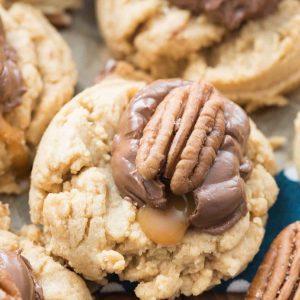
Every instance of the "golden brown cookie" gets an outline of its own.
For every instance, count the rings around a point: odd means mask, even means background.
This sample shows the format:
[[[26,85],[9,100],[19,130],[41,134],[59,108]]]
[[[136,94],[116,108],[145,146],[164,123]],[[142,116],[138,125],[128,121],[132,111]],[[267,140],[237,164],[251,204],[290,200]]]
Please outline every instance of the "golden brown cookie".
[[[217,284],[223,279],[235,276],[245,268],[257,252],[264,234],[264,227],[268,210],[276,199],[278,189],[272,175],[276,170],[273,152],[267,140],[251,121],[247,131],[250,135],[247,143],[239,134],[228,137],[223,149],[231,158],[237,156],[227,153],[227,149],[240,149],[238,145],[244,145],[243,152],[250,161],[253,168],[248,177],[246,175],[249,165],[242,163],[236,178],[232,182],[234,186],[238,181],[245,190],[244,199],[237,197],[236,206],[238,217],[221,231],[189,228],[176,245],[163,246],[152,241],[142,229],[137,206],[121,196],[122,192],[113,176],[111,164],[113,139],[119,127],[125,129],[127,125],[119,125],[120,119],[132,99],[143,93],[144,82],[125,80],[116,76],[108,76],[98,84],[82,92],[60,110],[44,134],[34,163],[30,196],[31,215],[33,223],[43,224],[47,248],[53,254],[66,260],[75,270],[86,278],[100,283],[105,282],[106,274],[117,273],[121,279],[140,282],[135,291],[140,299],[167,299],[180,294],[189,295],[197,295]],[[215,105],[212,98],[207,107],[208,112]],[[121,168],[114,175],[119,173],[121,181],[125,171]],[[245,113],[232,103],[245,120]],[[229,172],[218,172],[226,177],[233,175]],[[131,118],[140,124],[135,114]],[[241,174],[245,174],[245,182],[241,180]],[[201,86],[195,85],[195,94]],[[240,164],[241,160],[234,160],[234,164]],[[170,81],[171,85],[179,81]],[[153,102],[149,97],[149,106]],[[243,214],[238,214],[240,207]]]
[[[55,113],[72,97],[77,75],[69,47],[57,32],[39,11],[32,7],[24,4],[19,3],[6,10],[0,6],[0,15],[3,25],[1,33],[1,49],[0,54],[2,58],[0,85],[1,93],[6,96],[1,100],[0,117],[0,193],[17,193],[21,191],[19,184],[20,179],[29,173],[31,161],[42,134]]]

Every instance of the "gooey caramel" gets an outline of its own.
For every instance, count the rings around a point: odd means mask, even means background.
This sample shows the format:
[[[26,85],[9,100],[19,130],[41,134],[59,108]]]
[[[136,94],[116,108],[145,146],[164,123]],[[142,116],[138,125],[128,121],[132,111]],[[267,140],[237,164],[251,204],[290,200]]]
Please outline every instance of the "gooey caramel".
[[[160,245],[167,246],[175,245],[180,243],[184,237],[185,233],[189,226],[188,218],[195,208],[195,205],[192,196],[187,195],[181,196],[177,196],[168,192],[167,198],[168,200],[167,208],[163,210],[161,209],[156,209],[149,206],[145,206],[139,209],[137,219],[142,229],[149,239],[156,243]]]
[[[0,113],[0,139],[6,146],[11,157],[12,166],[17,175],[20,176],[24,175],[23,172],[28,170],[29,160],[29,155],[27,147],[25,142],[25,138],[24,133],[20,130],[12,126],[5,120]]]

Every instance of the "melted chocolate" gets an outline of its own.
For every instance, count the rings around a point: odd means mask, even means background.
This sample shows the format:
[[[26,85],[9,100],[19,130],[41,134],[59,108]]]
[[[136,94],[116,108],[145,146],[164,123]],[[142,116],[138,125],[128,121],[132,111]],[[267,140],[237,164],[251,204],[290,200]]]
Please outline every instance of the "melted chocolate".
[[[29,262],[18,252],[6,251],[0,250],[0,289],[9,296],[15,297],[17,299],[21,298],[23,300],[44,300],[42,289],[39,285],[35,279]]]
[[[216,158],[209,170],[202,185],[193,191],[193,197],[196,208],[188,218],[190,225],[212,234],[219,234],[231,227],[243,216],[247,213],[245,186],[244,180],[251,171],[252,167],[251,163],[245,156],[246,146],[250,131],[250,124],[247,116],[241,108],[229,100],[222,98],[224,100],[225,136]],[[141,207],[145,205],[161,209],[166,207],[170,194],[165,192],[165,187],[169,185],[162,175],[153,180],[146,180],[137,172],[135,161],[140,140],[146,125],[154,113],[157,107],[171,90],[178,87],[191,85],[191,81],[173,80],[162,80],[154,82],[143,89],[135,96],[122,116],[117,134],[114,138],[111,165],[115,182],[122,196]],[[167,208],[174,211],[174,207]],[[162,174],[165,169],[162,165]],[[160,235],[163,232],[157,231]]]
[[[250,173],[252,168],[252,163],[248,159],[244,157],[247,140],[250,132],[250,127],[248,118],[244,111],[234,103],[224,99],[225,103],[225,107],[224,111],[225,115],[226,129],[224,141],[218,152],[217,156],[206,177],[202,185],[194,191],[194,197],[197,204],[195,212],[190,217],[190,222],[196,227],[201,229],[206,232],[214,234],[221,233],[233,226],[247,211],[244,177]],[[241,175],[241,168],[243,172]]]
[[[277,5],[280,0],[213,0],[167,0],[172,4],[184,9],[190,10],[193,14],[197,14],[204,13],[206,14],[215,21],[224,25],[230,30],[238,28],[241,24],[247,20],[262,17],[267,15],[271,13],[276,9]]]
[[[25,91],[23,86],[22,77],[21,73],[17,65],[17,58],[15,50],[7,44],[5,37],[5,33],[3,23],[0,17],[0,96],[0,110],[7,112],[9,111],[21,103],[21,98]]]

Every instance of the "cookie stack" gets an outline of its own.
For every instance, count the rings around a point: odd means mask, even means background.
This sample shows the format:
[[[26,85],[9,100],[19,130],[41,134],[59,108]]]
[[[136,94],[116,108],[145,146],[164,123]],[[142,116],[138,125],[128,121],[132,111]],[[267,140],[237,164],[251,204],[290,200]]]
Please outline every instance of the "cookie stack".
[[[94,299],[99,286],[105,286],[111,275],[117,275],[121,281],[134,282],[136,297],[143,300],[170,299],[200,296],[192,299],[219,299],[219,293],[203,294],[207,290],[241,273],[258,253],[265,234],[268,212],[277,199],[279,189],[274,178],[277,169],[273,147],[246,112],[262,106],[287,104],[285,93],[300,84],[300,2],[296,0],[244,1],[206,0],[97,0],[95,9],[103,35],[116,61],[110,62],[92,86],[81,91],[73,98],[77,73],[69,46],[39,10],[28,4],[7,2],[0,10],[0,91],[0,192],[8,194],[29,193],[30,218],[33,224],[25,225],[18,231],[11,229],[9,206],[0,202],[0,299]],[[300,267],[299,221],[285,229],[274,241],[248,291],[246,299],[300,299],[299,275]],[[64,25],[65,9],[77,7],[79,1],[49,1],[32,1],[55,25]],[[295,160],[299,165],[300,128],[298,117],[296,121]],[[225,299],[238,299],[243,296],[228,294]],[[124,296],[116,295],[104,299],[120,299]],[[29,192],[23,184],[30,181]]]

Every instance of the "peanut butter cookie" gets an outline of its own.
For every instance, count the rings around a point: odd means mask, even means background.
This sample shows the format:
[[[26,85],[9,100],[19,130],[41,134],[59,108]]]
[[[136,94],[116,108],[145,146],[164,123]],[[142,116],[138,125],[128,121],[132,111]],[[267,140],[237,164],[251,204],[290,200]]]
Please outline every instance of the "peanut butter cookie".
[[[108,273],[117,273],[121,279],[140,282],[135,291],[140,299],[171,299],[179,294],[197,295],[217,284],[223,279],[233,277],[243,270],[256,254],[262,241],[268,210],[276,199],[278,189],[272,175],[275,171],[274,157],[268,141],[250,120],[242,109],[219,93],[211,84],[174,79],[156,81],[147,85],[141,81],[126,80],[114,75],[108,75],[100,83],[84,91],[63,107],[53,120],[43,136],[33,167],[30,195],[31,216],[34,223],[43,224],[47,250],[67,261],[73,269],[88,279],[104,284]]]
[[[41,14],[38,10],[30,6],[18,3],[11,6],[9,10],[0,7],[0,88],[1,92],[0,111],[0,193],[16,193],[20,192],[19,180],[29,173],[32,158],[40,138],[51,119],[64,103],[72,97],[77,76],[70,50],[58,33]]]
[[[154,78],[175,77],[182,77],[189,80],[198,80],[205,79],[213,83],[215,87],[231,99],[251,110],[268,105],[282,105],[286,103],[285,93],[299,85],[300,81],[300,63],[298,59],[300,52],[300,4],[298,0],[246,1],[237,0],[231,1],[192,0],[186,1],[178,0],[134,1],[111,0],[113,1],[98,0],[98,12],[100,27],[108,45],[112,50],[114,56],[119,59],[125,59],[144,71],[149,72]]]
[[[83,280],[73,272],[67,269],[48,255],[44,247],[38,243],[40,232],[36,227],[31,228],[31,234],[26,236],[16,235],[7,230],[10,228],[6,221],[9,220],[9,212],[8,207],[0,202],[0,299],[18,299],[39,300],[72,299],[85,300],[92,299],[90,293]],[[30,231],[28,229],[22,231],[23,233]],[[34,240],[28,239],[30,235]],[[32,234],[33,230],[36,234]]]

